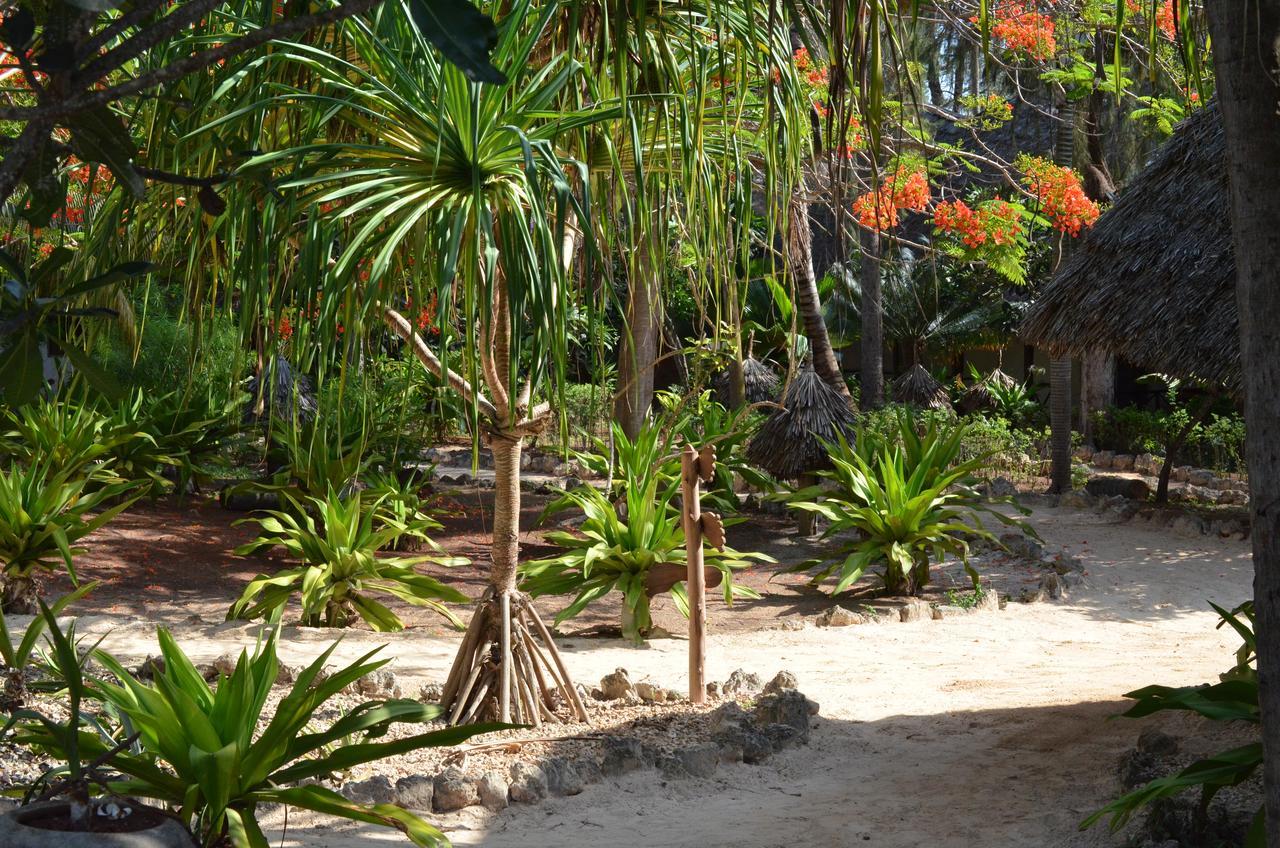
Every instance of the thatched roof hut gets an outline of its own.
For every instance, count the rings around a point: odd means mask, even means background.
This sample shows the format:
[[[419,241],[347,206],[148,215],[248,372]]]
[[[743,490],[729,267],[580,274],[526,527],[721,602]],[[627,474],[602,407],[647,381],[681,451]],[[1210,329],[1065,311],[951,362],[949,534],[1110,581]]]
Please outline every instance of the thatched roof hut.
[[[1209,106],[1194,113],[1099,219],[1034,304],[1020,332],[1030,342],[1058,354],[1079,355],[1102,349],[1149,370],[1205,380],[1238,394],[1242,383],[1235,290],[1235,273],[1223,131],[1216,107]]]
[[[807,366],[798,373],[786,390],[781,409],[775,409],[762,424],[748,446],[746,455],[749,461],[779,479],[796,480],[802,476],[832,467],[828,451],[823,442],[835,441],[840,433],[852,440],[856,424],[856,419],[847,401]]]
[[[777,401],[781,388],[781,384],[777,374],[769,365],[749,355],[742,363],[742,367],[745,386],[745,399],[748,404]],[[729,406],[732,393],[730,385],[731,371],[727,369],[718,373],[713,380],[713,396],[719,403]]]

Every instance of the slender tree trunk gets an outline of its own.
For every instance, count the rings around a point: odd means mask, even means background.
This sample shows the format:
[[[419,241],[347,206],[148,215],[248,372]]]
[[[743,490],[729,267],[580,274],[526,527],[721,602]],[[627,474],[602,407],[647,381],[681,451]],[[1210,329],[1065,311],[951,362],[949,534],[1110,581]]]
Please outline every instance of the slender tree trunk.
[[[804,331],[809,341],[815,372],[846,399],[852,398],[842,376],[827,331],[822,312],[811,256],[811,231],[807,201],[797,194],[792,197],[789,204],[788,251],[788,262],[795,285],[797,304],[802,319]]]
[[[866,409],[878,408],[884,404],[884,368],[883,309],[881,287],[881,269],[879,259],[879,235],[872,230],[860,229],[859,237],[861,251],[860,270],[861,298],[860,310],[861,322],[861,408]]]
[[[1051,435],[1050,448],[1051,470],[1050,492],[1060,493],[1071,490],[1071,462],[1072,362],[1070,357],[1051,356],[1049,368],[1050,394],[1050,419]],[[1069,168],[1073,162],[1075,109],[1065,98],[1059,111],[1059,123],[1056,134],[1054,157],[1055,164]],[[1072,243],[1070,236],[1064,236],[1061,241],[1062,247],[1059,263],[1065,261]]]
[[[1276,221],[1280,219],[1280,90],[1277,86],[1277,46],[1280,42],[1280,3],[1275,0],[1218,0],[1206,4],[1215,63],[1219,102],[1225,131],[1228,173],[1231,187],[1232,225],[1241,344],[1247,464],[1251,499],[1257,648],[1264,755],[1264,791],[1268,848],[1280,848],[1280,240],[1276,236]]]
[[[635,258],[629,265],[628,294],[621,352],[618,362],[618,385],[614,408],[614,416],[630,440],[636,437],[653,402],[654,390],[654,372],[662,324],[656,262],[648,242],[649,236],[643,236],[646,244],[638,249]]]
[[[495,434],[489,441],[494,463],[494,504],[492,544],[492,566],[489,576],[490,584],[496,592],[509,592],[515,590],[519,551],[518,539],[521,502],[520,467],[523,439],[514,439]]]

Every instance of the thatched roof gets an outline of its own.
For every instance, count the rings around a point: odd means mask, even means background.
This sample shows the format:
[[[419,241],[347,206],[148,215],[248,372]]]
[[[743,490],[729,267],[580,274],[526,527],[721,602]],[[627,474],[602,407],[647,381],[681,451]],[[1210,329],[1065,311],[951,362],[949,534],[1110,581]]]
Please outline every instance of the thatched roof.
[[[1223,131],[1216,107],[1210,106],[1195,112],[1098,220],[1034,304],[1021,330],[1024,338],[1055,353],[1081,355],[1090,350],[1106,350],[1144,369],[1209,381],[1234,393],[1241,389],[1241,370],[1234,282],[1235,273]]]
[[[778,398],[781,386],[778,376],[769,365],[749,356],[743,361],[742,365],[745,388],[745,396],[747,404],[766,402],[775,402]],[[730,405],[731,391],[730,386],[731,372],[727,369],[717,374],[713,381],[713,393],[716,400],[726,406]]]
[[[982,410],[990,410],[996,405],[991,390],[992,385],[1007,389],[1015,385],[1019,382],[998,367],[970,386],[961,397],[958,404],[962,412],[971,413]]]
[[[823,442],[835,441],[839,433],[852,440],[856,421],[848,402],[808,367],[798,373],[786,390],[781,409],[775,409],[761,425],[747,449],[747,457],[750,462],[780,479],[796,479],[801,475],[832,468],[829,453]]]
[[[950,399],[944,386],[917,362],[907,371],[894,380],[891,385],[891,394],[895,402],[922,408],[947,409],[951,408]]]
[[[310,421],[314,418],[318,408],[314,390],[308,377],[295,371],[287,359],[282,356],[275,356],[266,366],[268,384],[261,415],[254,412],[263,374],[255,374],[250,380],[247,388],[249,395],[244,411],[244,420],[252,422],[275,419],[298,423]]]

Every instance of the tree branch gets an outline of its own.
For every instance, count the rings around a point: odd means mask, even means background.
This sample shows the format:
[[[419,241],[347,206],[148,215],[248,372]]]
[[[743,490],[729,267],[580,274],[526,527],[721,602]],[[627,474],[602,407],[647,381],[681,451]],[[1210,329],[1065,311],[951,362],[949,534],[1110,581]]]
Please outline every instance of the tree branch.
[[[428,371],[445,381],[467,401],[476,403],[484,415],[494,422],[499,420],[497,409],[484,395],[476,390],[464,377],[445,367],[402,315],[390,307],[383,307],[384,320],[393,332],[409,344],[415,355]]]

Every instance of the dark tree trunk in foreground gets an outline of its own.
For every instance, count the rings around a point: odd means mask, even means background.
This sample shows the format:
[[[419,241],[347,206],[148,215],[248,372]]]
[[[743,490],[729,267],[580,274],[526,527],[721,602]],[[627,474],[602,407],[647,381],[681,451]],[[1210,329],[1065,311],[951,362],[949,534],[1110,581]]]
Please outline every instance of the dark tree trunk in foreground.
[[[860,229],[859,234],[860,253],[860,277],[861,299],[860,305],[861,343],[860,355],[861,367],[861,408],[866,409],[880,408],[884,402],[883,352],[884,348],[879,234],[869,229]]]
[[[809,341],[814,371],[828,384],[848,400],[852,397],[844,381],[829,339],[823,315],[812,262],[811,231],[808,204],[801,196],[795,195],[790,200],[787,242],[788,263],[796,291],[796,305],[801,317],[804,332]]]
[[[1235,252],[1247,439],[1246,454],[1251,500],[1257,645],[1264,756],[1264,787],[1268,848],[1280,848],[1280,239],[1276,230],[1280,215],[1280,92],[1277,82],[1277,46],[1280,35],[1280,0],[1216,0],[1206,4],[1212,41],[1231,190],[1233,243]]]

